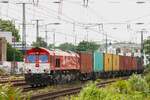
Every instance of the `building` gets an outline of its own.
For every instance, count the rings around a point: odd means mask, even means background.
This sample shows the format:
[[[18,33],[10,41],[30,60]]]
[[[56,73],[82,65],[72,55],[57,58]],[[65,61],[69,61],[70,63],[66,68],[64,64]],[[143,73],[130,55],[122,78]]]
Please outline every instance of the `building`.
[[[5,37],[7,42],[10,44],[12,44],[12,32],[6,32],[0,31],[0,37]]]
[[[141,47],[141,45],[140,44],[132,43],[118,42],[119,43],[114,43],[108,44],[107,48],[107,52],[109,53],[122,55],[131,56],[132,55],[137,56],[141,56],[141,51],[140,53]],[[106,44],[103,44],[102,46],[101,44],[100,51],[105,52],[106,52]]]
[[[17,42],[13,41],[11,45],[12,45],[12,47],[17,49],[18,50],[23,51],[22,48],[23,50],[22,46],[22,42]],[[28,44],[26,44],[26,50],[28,50],[32,48],[33,47]]]
[[[10,32],[6,32],[0,31],[0,60],[1,64],[2,62],[7,60],[7,43],[10,43],[11,45],[12,41],[12,33]]]

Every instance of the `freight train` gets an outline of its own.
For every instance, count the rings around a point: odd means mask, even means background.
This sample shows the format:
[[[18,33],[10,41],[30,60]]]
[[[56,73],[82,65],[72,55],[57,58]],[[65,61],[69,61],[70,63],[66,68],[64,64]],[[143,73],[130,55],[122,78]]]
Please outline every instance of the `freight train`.
[[[142,73],[143,69],[143,62],[141,58],[139,57],[127,56],[111,54],[98,52],[97,51],[89,53],[90,52],[81,52],[77,53],[69,51],[65,52],[61,50],[49,50],[45,48],[40,47],[36,47],[26,51],[25,60],[24,58],[25,66],[25,78],[26,82],[32,86],[40,86],[47,85],[51,83],[64,83],[71,82],[77,80],[84,80],[93,79],[93,80],[99,77],[107,78],[112,77],[130,75],[133,73]]]

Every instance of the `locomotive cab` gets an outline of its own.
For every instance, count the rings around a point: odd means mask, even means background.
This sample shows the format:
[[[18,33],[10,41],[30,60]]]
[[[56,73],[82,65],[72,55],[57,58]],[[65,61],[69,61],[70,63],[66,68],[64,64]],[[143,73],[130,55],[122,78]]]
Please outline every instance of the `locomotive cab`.
[[[50,80],[50,69],[51,71],[50,66],[50,52],[47,50],[43,48],[35,48],[31,49],[26,52],[25,61],[25,79],[28,85],[29,84],[33,86],[36,85],[47,85],[48,83],[49,82],[45,80]]]

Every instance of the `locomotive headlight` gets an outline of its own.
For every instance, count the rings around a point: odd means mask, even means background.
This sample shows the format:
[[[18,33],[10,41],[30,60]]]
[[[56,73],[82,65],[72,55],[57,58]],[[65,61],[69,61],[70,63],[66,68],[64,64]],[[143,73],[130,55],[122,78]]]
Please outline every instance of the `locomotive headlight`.
[[[47,73],[49,72],[49,69],[44,69],[44,72]]]
[[[31,69],[27,69],[27,73],[31,73],[32,72]]]

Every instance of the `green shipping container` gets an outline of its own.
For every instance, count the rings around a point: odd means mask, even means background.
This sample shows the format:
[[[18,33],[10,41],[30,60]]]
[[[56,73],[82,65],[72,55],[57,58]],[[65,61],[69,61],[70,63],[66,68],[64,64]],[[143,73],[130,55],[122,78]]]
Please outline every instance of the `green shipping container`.
[[[94,72],[102,72],[103,70],[103,53],[98,52],[94,52]]]

